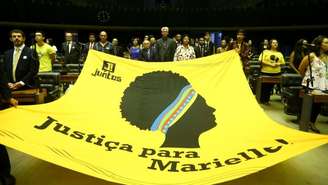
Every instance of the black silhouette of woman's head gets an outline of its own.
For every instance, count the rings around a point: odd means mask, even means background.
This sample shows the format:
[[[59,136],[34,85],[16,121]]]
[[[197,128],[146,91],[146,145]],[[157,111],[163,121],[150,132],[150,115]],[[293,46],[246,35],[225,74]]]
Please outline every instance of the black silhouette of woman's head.
[[[136,78],[124,92],[120,108],[121,108],[122,117],[124,118],[132,124],[143,130],[160,131],[167,136],[161,147],[172,147],[195,148],[199,148],[199,141],[198,141],[200,134],[216,126],[215,119],[213,113],[215,110],[207,105],[205,99],[194,90],[189,82],[183,77],[176,73],[160,71],[145,74]]]

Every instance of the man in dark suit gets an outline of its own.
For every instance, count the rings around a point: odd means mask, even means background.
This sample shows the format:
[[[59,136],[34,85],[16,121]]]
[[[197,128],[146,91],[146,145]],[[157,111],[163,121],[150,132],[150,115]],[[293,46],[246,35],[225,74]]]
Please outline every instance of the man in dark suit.
[[[33,54],[33,50],[25,46],[24,41],[25,43],[25,36],[23,31],[15,29],[10,32],[10,40],[13,42],[14,48],[9,50],[5,52],[4,57],[5,71],[7,75],[7,78],[9,82],[8,85],[11,90],[26,89],[35,87],[35,76],[37,75],[39,68],[39,62]]]
[[[155,61],[155,53],[154,48],[151,48],[150,45],[150,41],[148,40],[144,40],[143,45],[143,49],[141,51],[139,60],[144,61]]]
[[[9,157],[6,149],[4,145],[0,145],[0,185],[14,185],[15,183],[15,179],[10,173],[10,167],[11,169]],[[0,62],[0,111],[2,108],[2,102],[15,106],[18,104],[18,101],[12,98],[11,97],[11,92],[8,86],[7,78],[3,67]]]
[[[119,47],[118,40],[117,38],[113,38],[112,43],[112,49],[110,53],[111,54],[116,56],[123,57],[123,49],[120,45]]]
[[[161,30],[162,38],[157,41],[156,44],[156,52],[157,58],[156,56],[157,61],[173,61],[175,52],[177,46],[175,41],[172,39],[168,37],[169,32],[169,28],[167,27],[162,27]]]
[[[67,64],[76,64],[80,63],[81,49],[81,45],[73,41],[73,34],[69,32],[66,32],[65,34],[65,38],[66,42],[62,43],[62,47],[61,51],[64,57],[64,63]]]
[[[210,52],[208,47],[206,46],[204,37],[200,37],[199,40],[199,42],[198,46],[195,47],[195,51],[196,57],[197,58],[208,56],[210,55]]]
[[[82,50],[82,55],[83,61],[85,61],[89,50],[91,49],[95,49],[96,41],[96,35],[93,33],[89,33],[89,42],[85,44],[84,45],[83,52]]]
[[[211,55],[215,53],[215,46],[213,42],[211,41],[211,37],[209,32],[205,32],[204,37],[206,50],[207,50],[208,55]]]

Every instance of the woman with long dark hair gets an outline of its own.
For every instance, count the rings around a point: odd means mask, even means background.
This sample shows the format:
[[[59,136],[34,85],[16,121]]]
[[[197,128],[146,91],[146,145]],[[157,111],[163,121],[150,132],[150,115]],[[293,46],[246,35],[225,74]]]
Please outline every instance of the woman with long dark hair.
[[[324,91],[328,90],[328,77],[327,79],[328,71],[327,73],[328,67],[328,37],[320,35],[314,39],[312,43],[315,47],[313,52],[308,55],[304,57],[299,67],[300,74],[304,77],[302,83],[303,86],[312,90],[319,90]],[[321,110],[322,103],[313,103],[310,121],[310,129],[316,133],[320,133],[319,129],[315,125],[316,120]]]
[[[306,54],[307,46],[307,40],[303,39],[299,39],[296,43],[294,49],[290,55],[289,62],[290,65],[292,69],[293,69],[298,73],[299,73],[298,68],[302,60]]]
[[[130,58],[134,60],[138,60],[140,57],[140,53],[141,49],[140,48],[139,39],[137,38],[133,38],[132,41],[132,45],[130,49],[129,50],[130,54]]]

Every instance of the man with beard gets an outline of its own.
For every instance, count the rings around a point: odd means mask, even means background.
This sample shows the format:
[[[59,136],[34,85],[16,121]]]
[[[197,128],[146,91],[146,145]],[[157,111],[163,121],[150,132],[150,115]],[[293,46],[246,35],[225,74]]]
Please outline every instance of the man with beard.
[[[38,72],[39,67],[39,63],[33,55],[33,50],[25,46],[24,41],[25,43],[25,34],[20,30],[15,29],[10,32],[10,39],[15,47],[5,52],[4,56],[5,72],[7,74],[8,84],[10,90],[26,89],[35,87],[35,83],[34,79]]]

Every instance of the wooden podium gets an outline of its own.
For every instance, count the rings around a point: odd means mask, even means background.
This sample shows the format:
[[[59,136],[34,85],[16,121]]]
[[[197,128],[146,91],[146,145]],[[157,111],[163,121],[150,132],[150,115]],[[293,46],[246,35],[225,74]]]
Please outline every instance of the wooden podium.
[[[40,89],[26,89],[28,90],[23,90],[13,91],[11,96],[19,101],[19,104],[40,104],[44,103],[44,99],[46,95],[46,91],[44,91],[40,92]]]

